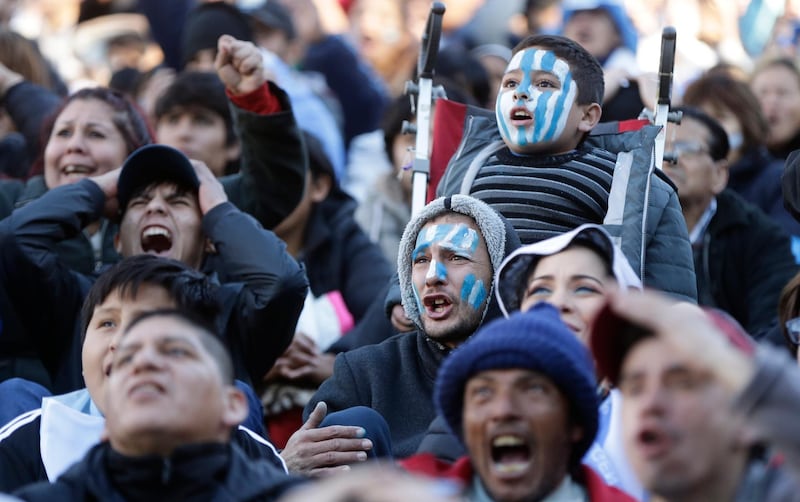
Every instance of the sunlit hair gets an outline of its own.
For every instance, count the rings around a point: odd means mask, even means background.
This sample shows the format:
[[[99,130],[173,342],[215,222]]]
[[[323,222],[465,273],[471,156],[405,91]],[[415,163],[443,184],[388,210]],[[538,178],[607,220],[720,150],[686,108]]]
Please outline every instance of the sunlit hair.
[[[690,106],[708,108],[712,110],[715,115],[725,113],[734,114],[742,129],[742,150],[746,151],[764,144],[766,140],[768,131],[768,124],[763,116],[758,100],[751,90],[748,84],[722,71],[717,71],[712,73],[708,73],[693,81],[686,89],[683,95],[682,104]]]
[[[53,84],[46,61],[34,42],[9,29],[0,28],[0,62],[11,70],[21,75],[28,81],[49,88]]]

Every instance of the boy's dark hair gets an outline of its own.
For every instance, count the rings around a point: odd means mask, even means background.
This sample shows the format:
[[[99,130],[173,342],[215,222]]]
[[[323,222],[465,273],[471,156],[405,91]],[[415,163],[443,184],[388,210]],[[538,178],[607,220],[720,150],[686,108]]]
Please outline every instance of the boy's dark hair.
[[[194,312],[208,323],[213,325],[221,308],[213,294],[215,287],[204,274],[191,268],[180,261],[143,254],[123,259],[100,275],[89,291],[83,303],[81,310],[82,338],[85,338],[85,334],[96,307],[104,301],[112,292],[117,291],[122,296],[136,297],[140,285],[146,284],[163,287],[174,301],[178,308]]]
[[[217,364],[223,381],[228,384],[233,385],[235,378],[232,359],[228,350],[220,339],[220,335],[214,324],[204,317],[199,315],[199,311],[182,308],[173,309],[165,308],[144,312],[134,317],[125,329],[125,334],[129,333],[136,325],[148,319],[156,317],[170,317],[175,318],[193,327],[202,345]]]
[[[709,153],[713,160],[718,161],[726,158],[730,150],[727,134],[720,124],[713,118],[698,108],[686,106],[673,107],[673,111],[682,113],[684,119],[689,118],[693,119],[701,123],[710,132],[709,149]]]
[[[225,86],[215,73],[188,71],[180,73],[172,83],[156,101],[154,112],[157,121],[176,108],[190,109],[195,108],[203,108],[209,110],[224,119],[226,134],[226,145],[230,146],[238,140],[234,127],[233,118],[229,108],[228,99],[225,92]]]
[[[518,43],[513,50],[513,54],[525,49],[536,46],[552,51],[555,55],[568,63],[574,80],[578,86],[577,104],[584,105],[594,103],[602,104],[604,89],[603,69],[597,59],[576,42],[566,37],[554,35],[531,35]]]

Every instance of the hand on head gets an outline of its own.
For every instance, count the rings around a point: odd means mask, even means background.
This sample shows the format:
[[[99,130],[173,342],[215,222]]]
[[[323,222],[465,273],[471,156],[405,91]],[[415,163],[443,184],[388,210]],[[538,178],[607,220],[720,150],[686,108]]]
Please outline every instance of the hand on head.
[[[684,302],[675,302],[664,295],[655,291],[633,292],[624,293],[617,291],[609,293],[609,305],[614,314],[643,328],[663,340],[700,366],[706,368],[722,383],[735,392],[743,389],[755,371],[755,364],[750,356],[732,344],[729,339],[712,320],[707,312],[695,305]]]
[[[202,214],[206,215],[212,208],[229,200],[223,186],[204,162],[198,160],[190,159],[192,165],[200,183],[198,190],[198,201]]]
[[[105,196],[104,217],[114,220],[118,215],[117,188],[118,179],[122,169],[123,168],[119,167],[98,176],[88,178],[99,186]]]

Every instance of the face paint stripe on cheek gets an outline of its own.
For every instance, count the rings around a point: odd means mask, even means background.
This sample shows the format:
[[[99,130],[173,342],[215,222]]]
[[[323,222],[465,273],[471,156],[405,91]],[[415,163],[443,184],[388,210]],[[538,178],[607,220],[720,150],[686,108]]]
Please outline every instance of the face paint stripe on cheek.
[[[531,77],[532,70],[538,65],[542,57],[542,51],[538,50],[528,50],[523,52],[523,56],[520,66],[523,74],[523,78],[519,85],[528,97],[528,102],[533,104],[527,104],[520,98],[518,105],[523,106],[529,109],[534,108],[539,100],[540,94],[533,84]],[[524,146],[533,141],[533,137],[526,137],[526,128],[523,126],[518,126],[517,131],[517,144]],[[538,120],[537,119],[534,113],[534,120]]]
[[[416,285],[412,284],[412,288],[418,311],[420,314],[425,311],[424,310],[424,306],[417,288]]]
[[[574,82],[571,77],[571,73],[568,73],[564,84],[563,90],[559,97],[555,109],[559,112],[553,114],[553,120],[546,135],[547,139],[552,139],[560,135],[566,125],[566,121],[573,103],[576,87]]]
[[[482,281],[476,279],[475,275],[471,274],[465,277],[461,292],[461,299],[469,304],[473,309],[477,310],[482,304],[486,296],[486,290]]]

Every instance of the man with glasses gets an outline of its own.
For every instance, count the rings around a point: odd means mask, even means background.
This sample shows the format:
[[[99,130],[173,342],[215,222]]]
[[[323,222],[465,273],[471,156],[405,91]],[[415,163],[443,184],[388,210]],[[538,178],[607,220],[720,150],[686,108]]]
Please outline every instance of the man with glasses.
[[[726,187],[728,179],[728,167],[726,159],[729,149],[727,134],[718,122],[697,108],[677,107],[684,114],[681,123],[667,125],[664,171],[676,186],[693,249],[699,304],[720,308],[731,314],[755,338],[763,338],[771,331],[775,331],[777,302],[781,289],[798,271],[791,250],[789,236],[758,208],[750,204]]]

